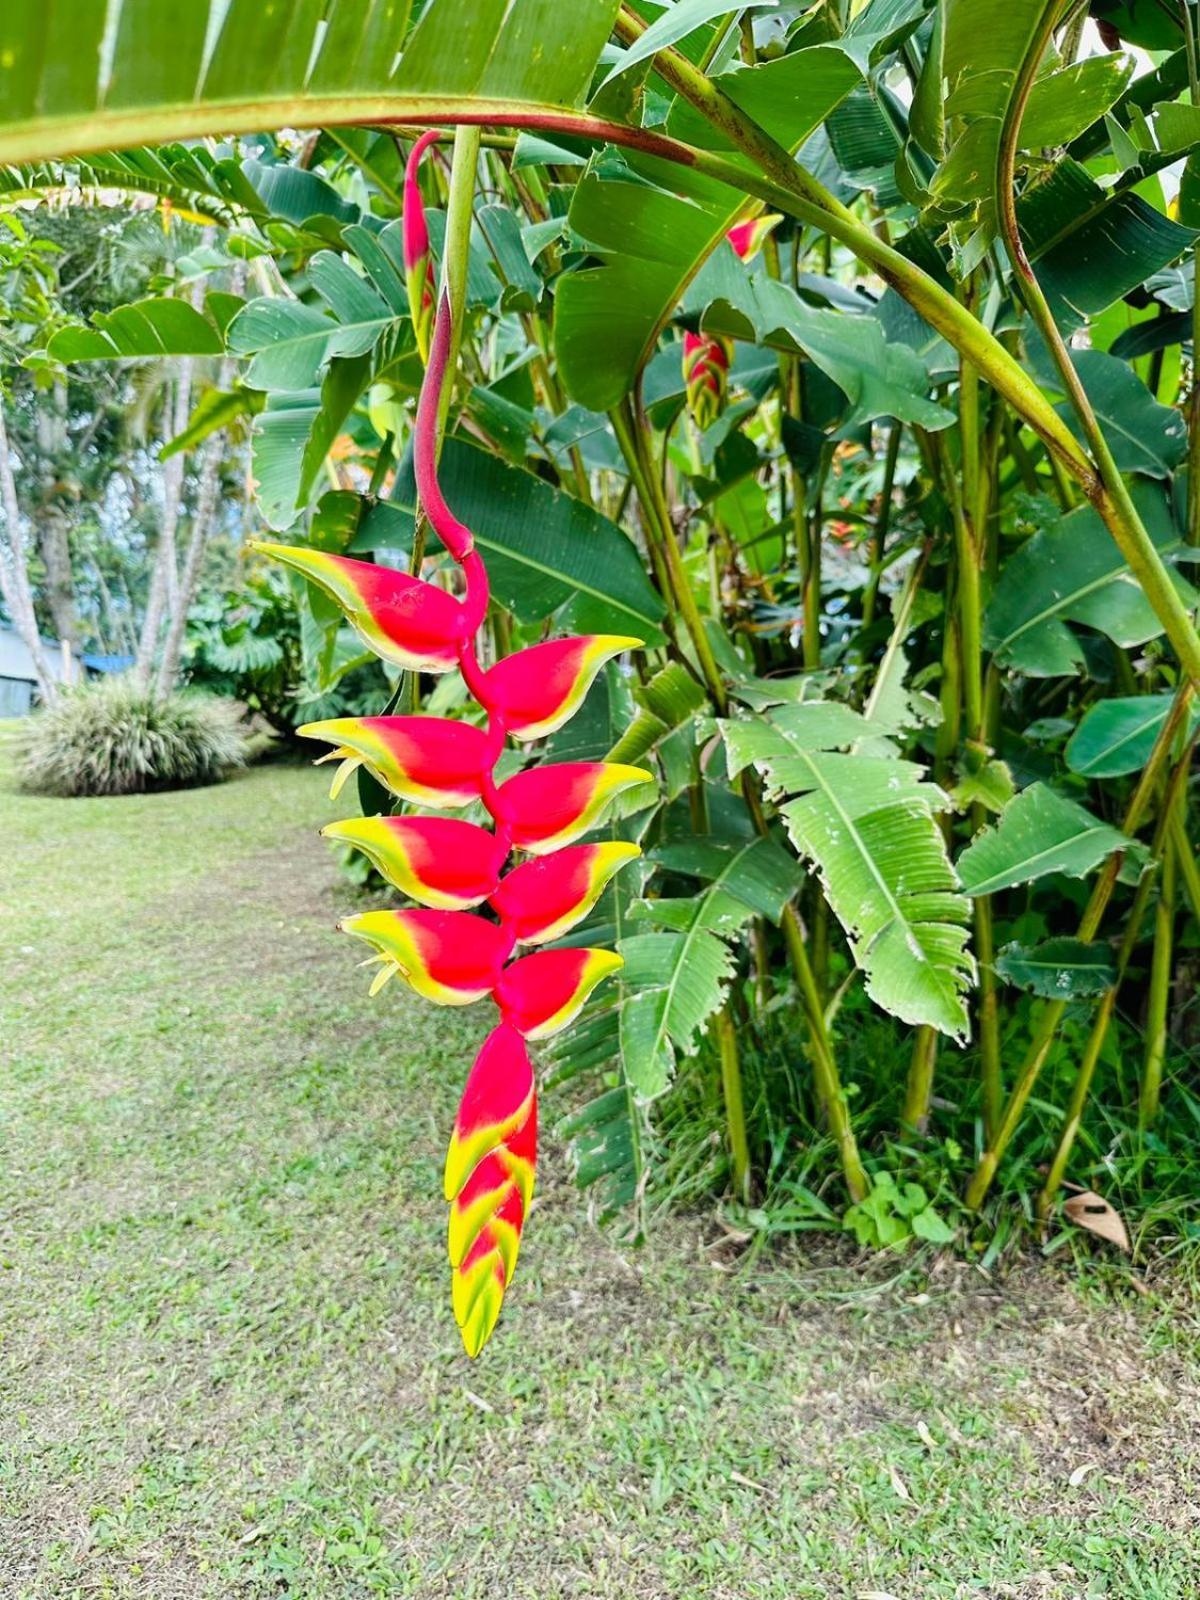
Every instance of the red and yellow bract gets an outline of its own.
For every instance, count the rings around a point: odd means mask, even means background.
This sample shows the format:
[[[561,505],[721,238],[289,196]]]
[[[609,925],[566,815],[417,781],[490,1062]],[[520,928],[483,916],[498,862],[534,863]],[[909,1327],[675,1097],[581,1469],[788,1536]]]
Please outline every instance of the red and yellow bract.
[[[684,332],[682,364],[688,410],[698,428],[705,430],[715,422],[725,409],[729,373],[734,353],[732,340],[720,334]],[[778,214],[766,213],[734,226],[726,234],[727,243],[742,260],[748,260],[760,247],[780,218]]]
[[[570,763],[526,769],[497,786],[493,772],[509,737],[525,742],[548,735],[574,715],[603,665],[641,640],[608,634],[543,641],[482,669],[474,644],[489,603],[488,577],[471,531],[452,514],[437,481],[438,412],[452,346],[449,301],[434,306],[429,240],[415,175],[420,155],[439,135],[432,131],[415,145],[405,175],[404,248],[414,327],[428,366],[417,409],[413,456],[420,504],[466,581],[463,598],[391,568],[315,550],[271,544],[258,546],[323,588],[376,655],[407,670],[441,672],[455,666],[487,716],[486,728],[431,716],[345,717],[306,725],[298,731],[334,747],[322,760],[340,760],[332,792],[360,765],[401,800],[441,810],[482,802],[494,828],[459,819],[403,815],[352,818],[322,830],[362,851],[393,885],[424,909],[377,909],[344,918],[339,927],[373,946],[379,967],[371,993],[398,974],[419,994],[440,1004],[463,1005],[491,995],[500,1013],[467,1078],[445,1162],[453,1307],[467,1353],[474,1358],[491,1335],[513,1273],[535,1180],[538,1098],[526,1040],[548,1037],[570,1023],[599,983],[623,965],[619,954],[595,949],[544,950],[513,960],[514,947],[555,941],[587,915],[615,871],[640,854],[639,846],[621,841],[579,843],[616,795],[652,779],[642,768],[602,763]],[[533,858],[506,870],[514,848]]]

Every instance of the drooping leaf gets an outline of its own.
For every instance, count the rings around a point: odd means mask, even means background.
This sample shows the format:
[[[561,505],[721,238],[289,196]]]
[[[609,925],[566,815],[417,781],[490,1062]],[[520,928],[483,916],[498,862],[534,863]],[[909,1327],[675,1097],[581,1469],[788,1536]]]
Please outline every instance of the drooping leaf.
[[[96,360],[137,359],[171,356],[210,356],[224,354],[222,334],[212,315],[205,315],[183,299],[165,297],[149,299],[94,315],[91,327],[72,325],[61,328],[52,336],[46,349],[53,359],[67,363]]]
[[[1040,529],[1007,560],[985,613],[985,643],[1001,662],[1038,677],[1072,674],[1084,665],[1083,649],[1068,624],[1072,621],[1099,630],[1116,643],[1129,648],[1159,636],[1163,629],[1099,516],[1091,507],[1082,507]],[[1166,558],[1184,549],[1165,497],[1155,485],[1135,485],[1132,497],[1155,545]],[[1175,572],[1172,579],[1190,605],[1195,603],[1192,587]]]
[[[1175,698],[1166,694],[1106,699],[1091,707],[1066,745],[1064,756],[1070,770],[1080,775],[1098,779],[1125,775],[1143,770]]]
[[[484,0],[466,9],[455,0],[433,0],[415,9],[405,0],[290,0],[284,5],[263,5],[260,0],[200,0],[184,6],[125,0],[104,7],[91,0],[8,0],[0,13],[0,162],[22,162],[141,143],[286,126],[419,119],[430,100],[471,96],[528,106],[565,107],[580,104],[612,25],[618,0],[600,0],[581,9],[553,0]]]
[[[1058,872],[1074,877],[1084,877],[1115,850],[1128,850],[1132,843],[1124,834],[1093,816],[1086,808],[1064,798],[1043,783],[1037,783],[1018,793],[1005,809],[996,824],[983,830],[958,858],[957,869],[964,893],[973,896],[989,895]]]
[[[773,343],[782,348],[802,351],[846,394],[852,405],[843,425],[847,430],[879,417],[894,417],[934,431],[950,426],[954,416],[927,397],[930,382],[928,369],[913,348],[887,339],[878,317],[809,306],[789,285],[760,274],[750,282],[736,307],[717,301],[706,310],[702,322],[706,330]]]
[[[1007,983],[1042,997],[1064,1000],[1103,994],[1116,980],[1116,971],[1111,950],[1105,944],[1090,944],[1077,939],[1064,937],[1046,940],[1029,948],[1013,942],[996,954],[995,971]]]
[[[797,796],[780,807],[789,833],[800,855],[818,869],[831,907],[843,926],[872,998],[884,1009],[910,1023],[930,1025],[959,1038],[968,1032],[963,994],[975,970],[966,946],[967,902],[961,897],[936,816],[949,802],[915,764],[895,758],[849,754],[842,751],[879,731],[845,706],[819,703],[779,707],[766,715],[722,724],[732,772],[754,764],[778,794]]]
[[[1118,468],[1124,473],[1140,473],[1148,477],[1167,478],[1187,451],[1187,428],[1178,409],[1160,404],[1125,360],[1098,350],[1073,351],[1071,359],[1104,431]],[[1037,374],[1045,388],[1062,392],[1062,380],[1047,358],[1035,363]],[[1063,402],[1057,409],[1081,441],[1084,435],[1071,403]]]
[[[1098,314],[1175,260],[1195,241],[1196,233],[1158,212],[1141,194],[1106,191],[1084,167],[1068,159],[1037,175],[1024,189],[1018,208],[1020,228],[1029,255],[1060,326],[1071,329]]]

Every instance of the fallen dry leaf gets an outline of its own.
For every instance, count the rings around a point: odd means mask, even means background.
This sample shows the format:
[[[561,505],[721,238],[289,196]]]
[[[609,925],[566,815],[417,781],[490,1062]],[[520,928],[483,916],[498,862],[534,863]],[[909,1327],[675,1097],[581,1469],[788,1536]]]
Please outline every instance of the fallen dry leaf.
[[[1110,1203],[1094,1191],[1086,1190],[1064,1200],[1063,1210],[1068,1219],[1080,1227],[1115,1245],[1124,1252],[1129,1253],[1130,1245],[1128,1234],[1121,1216]]]

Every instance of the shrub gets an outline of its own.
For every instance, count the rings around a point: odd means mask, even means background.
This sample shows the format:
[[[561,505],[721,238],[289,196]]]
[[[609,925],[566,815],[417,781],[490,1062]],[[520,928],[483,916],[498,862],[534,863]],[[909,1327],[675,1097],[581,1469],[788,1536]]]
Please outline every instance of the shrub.
[[[62,697],[56,705],[32,716],[18,738],[19,772],[23,786],[41,793],[68,796],[127,794],[197,785],[219,779],[246,759],[247,739],[240,725],[240,711],[233,702],[193,692],[157,698],[126,677],[85,685]]]

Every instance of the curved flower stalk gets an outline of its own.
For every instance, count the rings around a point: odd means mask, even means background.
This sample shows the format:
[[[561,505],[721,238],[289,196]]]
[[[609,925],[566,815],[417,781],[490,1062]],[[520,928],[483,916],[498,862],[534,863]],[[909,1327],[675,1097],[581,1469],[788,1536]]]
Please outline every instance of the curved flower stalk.
[[[688,411],[701,432],[712,425],[724,411],[728,392],[728,378],[733,356],[733,341],[720,334],[685,332],[683,343],[683,373]],[[767,213],[734,226],[726,234],[727,241],[742,260],[747,260],[755,254],[780,218],[778,214]]]
[[[374,948],[372,995],[397,974],[434,1003],[463,1006],[491,995],[501,1018],[483,1044],[465,1084],[445,1165],[454,1312],[469,1356],[476,1356],[492,1332],[513,1273],[534,1184],[537,1138],[537,1095],[527,1040],[547,1038],[572,1022],[596,986],[623,965],[618,954],[598,949],[536,949],[560,938],[588,914],[614,873],[641,853],[634,843],[581,841],[617,794],[652,777],[631,766],[579,762],[530,767],[498,784],[493,773],[508,736],[527,742],[552,732],[572,717],[604,663],[642,641],[617,635],[556,639],[518,651],[484,670],[475,648],[488,605],[488,578],[471,533],[449,510],[436,479],[437,415],[452,343],[449,299],[443,296],[437,309],[413,438],[417,485],[424,511],[466,579],[462,600],[403,572],[314,550],[268,544],[257,546],[323,588],[376,655],[406,669],[440,673],[456,666],[486,715],[486,728],[424,715],[342,718],[309,724],[298,731],[333,746],[324,760],[339,760],[333,792],[361,765],[400,799],[440,811],[482,802],[492,829],[461,819],[412,815],[361,817],[329,824],[324,833],[358,848],[418,908],[373,910],[345,918],[339,926]],[[415,165],[411,158],[406,179],[406,240],[428,238],[414,211]],[[509,868],[514,849],[529,858]]]
[[[435,298],[435,282],[429,236],[417,178],[420,163],[426,149],[442,137],[440,130],[429,130],[413,144],[406,164],[403,188],[402,243],[407,290],[416,343],[423,362],[428,364]]]

